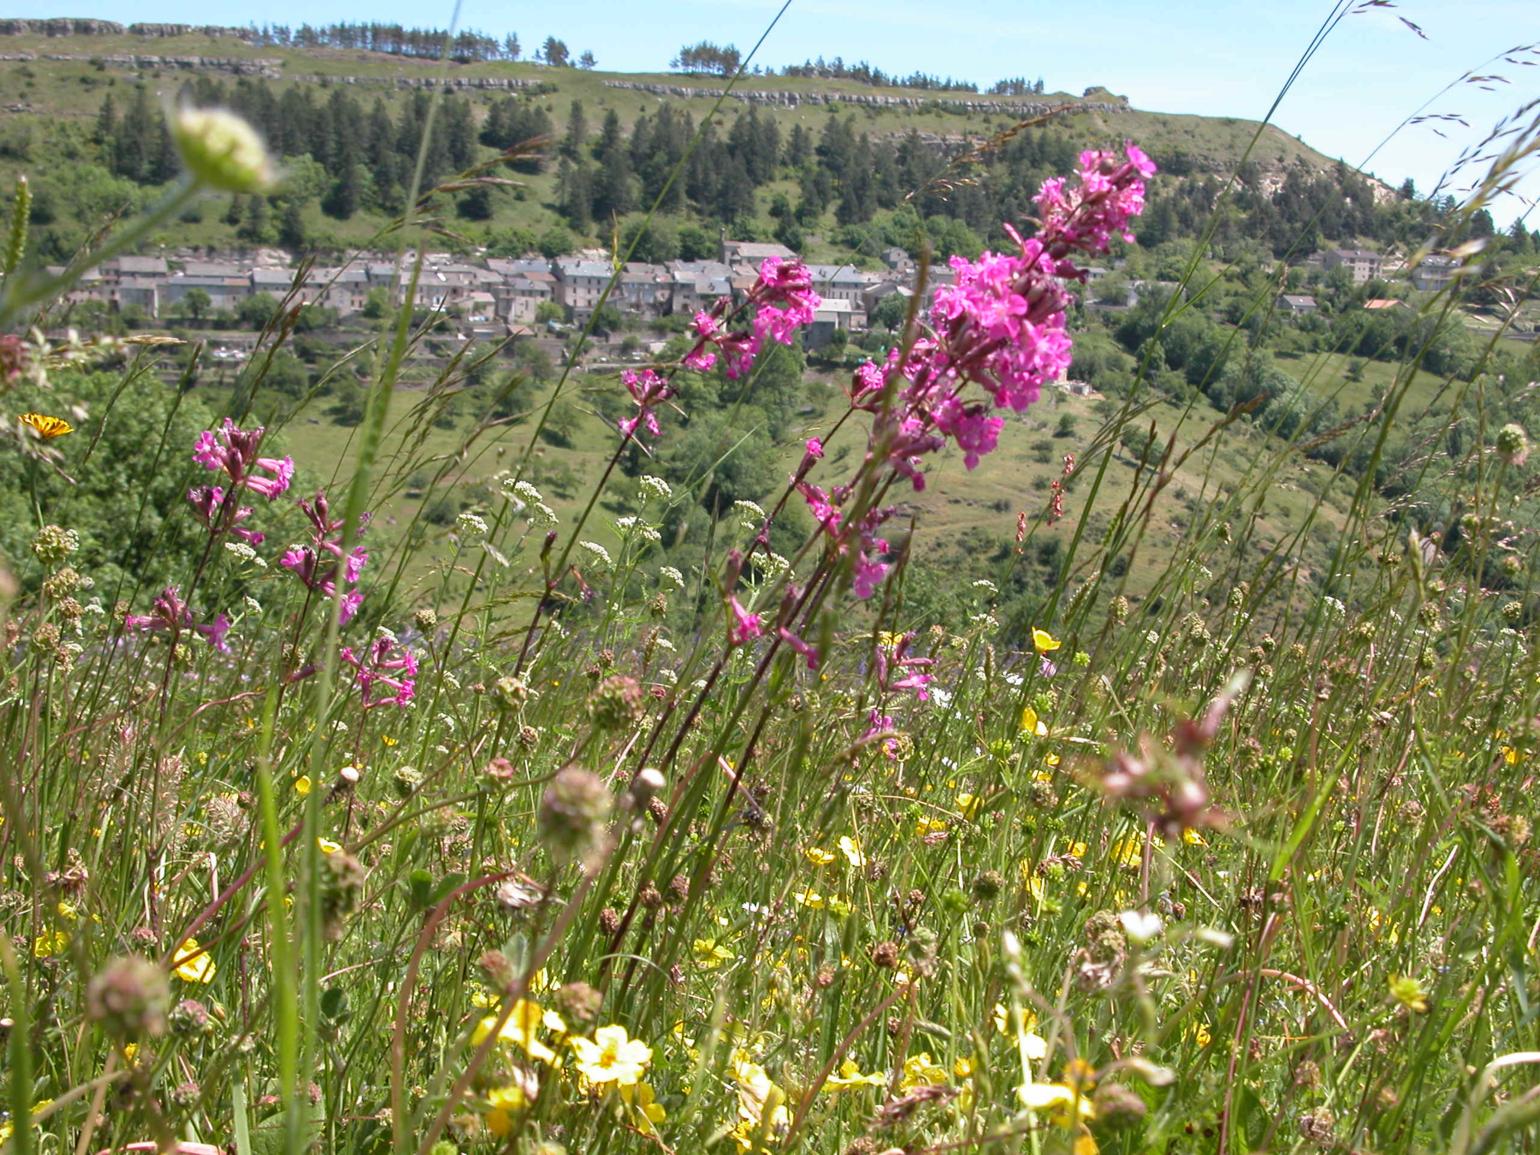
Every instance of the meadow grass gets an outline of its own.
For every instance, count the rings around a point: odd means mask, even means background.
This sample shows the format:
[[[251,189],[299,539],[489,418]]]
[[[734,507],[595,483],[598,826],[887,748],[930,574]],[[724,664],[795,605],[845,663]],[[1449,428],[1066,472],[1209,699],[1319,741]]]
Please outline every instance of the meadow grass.
[[[754,563],[761,523],[721,516],[700,565],[671,573],[658,529],[700,493],[612,470],[626,439],[595,416],[569,451],[594,490],[551,498],[537,481],[539,410],[523,426],[437,429],[428,418],[443,393],[397,391],[412,325],[400,315],[380,335],[366,416],[346,448],[302,411],[283,432],[303,478],[330,493],[308,582],[279,556],[306,524],[290,493],[249,492],[260,543],[240,542],[226,505],[178,583],[186,614],[151,588],[111,595],[74,567],[75,533],[41,505],[30,554],[8,558],[0,826],[6,1152],[125,1150],[133,1143],[253,1152],[777,1152],[1489,1151],[1531,1148],[1540,1099],[1533,1076],[1540,907],[1532,829],[1540,669],[1530,640],[1532,536],[1503,524],[1529,486],[1521,437],[1481,426],[1452,465],[1467,514],[1460,542],[1426,542],[1361,483],[1231,415],[1135,392],[1105,412],[1065,399],[1084,427],[1058,525],[1047,487],[1064,469],[1022,452],[1059,411],[1047,398],[1004,427],[1001,450],[971,472],[946,459],[923,494],[903,496],[862,411],[812,414],[826,456],[785,466],[823,487],[855,474],[850,510],[904,499],[888,533],[893,568],[868,600],[855,597],[849,559],[817,533],[783,564]],[[998,582],[959,589],[956,620],[909,632],[905,597],[935,521],[1011,522],[1022,511],[1023,561],[1042,535],[1061,534],[1065,564],[1028,628],[1001,631]],[[119,415],[110,404],[51,442],[21,432],[5,448],[23,471],[77,470]],[[1361,430],[1378,458],[1402,408],[1434,390],[1413,359],[1376,386],[1387,406]],[[63,400],[102,346],[13,352]],[[140,455],[206,485],[171,417]],[[372,549],[358,618],[338,620],[352,580],[324,568],[361,544]],[[414,536],[407,524],[435,498],[472,493],[452,530]],[[1120,439],[1154,420],[1160,437],[1136,455]],[[219,610],[234,616],[222,650],[204,640]],[[817,651],[811,669],[776,626]]]

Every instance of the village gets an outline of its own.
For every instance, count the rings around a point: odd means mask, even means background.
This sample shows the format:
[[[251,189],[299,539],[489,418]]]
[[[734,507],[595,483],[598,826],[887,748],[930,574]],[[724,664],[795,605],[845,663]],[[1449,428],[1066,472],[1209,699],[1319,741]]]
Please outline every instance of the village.
[[[478,340],[557,334],[588,324],[601,306],[642,325],[691,315],[724,296],[741,297],[753,283],[761,263],[768,258],[796,259],[799,255],[781,244],[726,239],[723,235],[717,259],[623,264],[617,273],[610,255],[598,249],[549,259],[542,256],[468,258],[440,252],[402,255],[360,253],[343,265],[292,265],[289,253],[274,248],[228,257],[118,255],[86,273],[68,299],[71,304],[96,301],[131,327],[148,327],[174,320],[197,324],[218,316],[237,317],[243,305],[260,297],[327,310],[341,322],[368,312],[372,294],[382,305],[409,291],[415,308],[452,317],[463,338]],[[842,334],[863,333],[880,302],[894,294],[909,298],[918,271],[916,261],[900,247],[883,251],[880,269],[864,269],[852,264],[811,264],[809,270],[822,303],[805,339],[809,348],[822,348]],[[1308,273],[1345,268],[1354,286],[1404,273],[1403,262],[1365,249],[1331,249],[1305,259]],[[1457,259],[1432,254],[1410,271],[1411,286],[1419,291],[1438,292],[1457,276]],[[1304,293],[1285,293],[1279,303],[1285,314],[1300,316],[1316,311],[1315,297]],[[1132,306],[1146,289],[1162,282],[1130,282],[1126,300],[1100,298],[1095,305],[1106,310]],[[954,276],[946,263],[936,262],[927,271],[924,303]],[[1087,279],[1093,285],[1114,270],[1092,266]]]

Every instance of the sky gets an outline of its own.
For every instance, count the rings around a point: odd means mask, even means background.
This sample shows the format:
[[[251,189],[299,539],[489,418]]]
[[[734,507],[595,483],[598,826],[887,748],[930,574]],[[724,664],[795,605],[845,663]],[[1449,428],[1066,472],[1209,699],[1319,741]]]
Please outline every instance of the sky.
[[[1271,3],[1218,0],[992,0],[945,4],[930,0],[793,0],[754,58],[774,67],[818,57],[864,60],[890,73],[925,72],[975,80],[982,88],[1002,77],[1043,78],[1048,91],[1080,92],[1096,84],[1126,96],[1140,109],[1261,119],[1334,7],[1331,0],[1275,0]],[[1396,186],[1409,176],[1423,194],[1436,187],[1461,155],[1522,103],[1540,100],[1540,47],[1528,55],[1529,67],[1496,59],[1515,47],[1540,44],[1540,1],[1528,0],[1353,0],[1351,11],[1337,24],[1276,111],[1274,122],[1329,157],[1345,159]],[[562,39],[574,55],[590,49],[602,70],[661,71],[682,45],[708,40],[748,51],[774,20],[782,0],[571,0],[540,4],[461,0],[459,25],[495,35],[516,31],[527,55],[549,34]],[[433,4],[404,0],[334,0],[330,5],[304,0],[95,0],[11,0],[6,15],[17,17],[66,15],[114,20],[230,24],[371,21],[444,27],[453,17],[453,0]],[[1525,214],[1528,227],[1539,228],[1540,173],[1531,172],[1518,193],[1490,207],[1501,226]],[[1417,112],[1461,116],[1469,127],[1444,119],[1404,128],[1381,148],[1381,142]],[[1504,77],[1484,85],[1459,81],[1465,73]],[[1443,185],[1458,197],[1470,182],[1468,176]]]

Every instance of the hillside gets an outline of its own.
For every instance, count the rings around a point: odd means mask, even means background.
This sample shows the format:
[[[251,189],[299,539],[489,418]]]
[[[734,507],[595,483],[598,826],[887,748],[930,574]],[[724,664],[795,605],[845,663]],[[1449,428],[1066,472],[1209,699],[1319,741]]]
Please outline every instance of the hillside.
[[[475,123],[484,126],[493,102],[509,95],[546,114],[554,137],[568,133],[574,101],[581,104],[591,133],[612,110],[626,130],[665,103],[698,123],[716,107],[725,82],[718,77],[613,73],[503,61],[442,63],[375,52],[249,44],[236,36],[197,31],[155,36],[114,33],[59,35],[13,31],[28,22],[0,23],[0,60],[0,178],[6,187],[23,170],[43,189],[53,174],[92,157],[98,117],[108,96],[122,112],[142,84],[154,106],[162,105],[189,82],[263,82],[278,99],[295,87],[329,100],[340,87],[366,108],[382,97],[394,116],[409,93],[444,84],[468,100]],[[718,120],[724,130],[747,108],[774,123],[783,142],[800,128],[815,139],[832,118],[849,118],[854,131],[878,142],[915,135],[938,155],[951,156],[1026,119],[1052,114],[1052,130],[1078,146],[1135,139],[1173,174],[1197,176],[1232,172],[1257,133],[1254,122],[1141,111],[1099,89],[1086,98],[1061,93],[1021,97],[877,87],[851,80],[785,76],[747,76],[722,104]],[[543,172],[521,174],[525,192],[494,197],[486,220],[457,222],[457,233],[484,244],[501,230],[516,229],[539,235],[562,222],[557,174],[553,164]],[[1254,177],[1270,189],[1296,164],[1311,174],[1328,174],[1336,163],[1270,126],[1250,151]],[[371,204],[366,194],[358,211],[341,220],[308,203],[302,208],[310,244],[346,246],[366,240],[389,215],[389,205]],[[161,238],[172,244],[232,247],[243,240],[217,213],[207,213]],[[748,232],[772,233],[771,210],[776,194],[795,196],[797,184],[784,175],[758,186],[752,211],[740,214]],[[52,211],[64,221],[121,206],[128,189],[102,187],[79,207],[62,205]],[[834,226],[812,223],[810,256],[834,256],[851,250],[830,237]],[[53,243],[57,260],[69,242],[82,240],[91,222],[79,218],[77,228]],[[608,240],[596,229],[589,239]]]

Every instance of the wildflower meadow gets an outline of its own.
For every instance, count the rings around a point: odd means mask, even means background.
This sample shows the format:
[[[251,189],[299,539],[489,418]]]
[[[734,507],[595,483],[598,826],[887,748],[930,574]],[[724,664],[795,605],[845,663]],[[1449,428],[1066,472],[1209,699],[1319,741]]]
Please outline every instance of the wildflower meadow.
[[[1540,860],[1532,837],[1540,751],[1535,543],[1525,425],[1534,387],[1487,373],[1448,383],[1479,414],[1407,485],[1457,493],[1459,534],[1435,533],[1338,468],[1328,486],[1348,512],[1325,518],[1326,488],[1277,541],[1325,533],[1326,573],[1291,564],[1287,544],[1257,545],[1307,434],[1271,438],[1236,484],[1204,484],[1205,462],[1249,426],[1253,404],[1199,408],[1136,447],[1132,485],[1113,484],[1110,463],[1150,424],[1139,389],[1096,428],[1067,442],[1052,486],[990,515],[1016,543],[997,576],[957,581],[949,613],[921,615],[910,581],[936,529],[915,511],[940,464],[965,485],[1068,373],[1077,342],[1070,320],[1088,261],[1130,241],[1162,173],[1136,141],[1110,140],[1023,192],[1024,215],[979,257],[921,260],[899,339],[845,375],[761,500],[721,500],[698,532],[686,511],[733,465],[732,445],[680,484],[650,463],[803,338],[819,302],[806,266],[767,258],[755,280],[689,318],[681,357],[625,367],[607,383],[601,464],[559,503],[534,466],[562,387],[510,427],[489,408],[450,453],[419,453],[432,404],[468,386],[454,361],[403,422],[400,383],[420,335],[410,307],[381,319],[347,450],[306,440],[304,407],[264,408],[264,375],[296,321],[286,305],[231,396],[150,372],[169,338],[59,330],[48,312],[92,266],[210,193],[270,188],[283,174],[244,121],[216,108],[172,112],[185,175],[171,196],[104,230],[91,251],[45,274],[27,261],[30,192],[19,192],[0,279],[0,1152],[1531,1152],[1540,1132]],[[1413,348],[1369,416],[1332,431],[1360,450],[1373,475],[1418,376]],[[1060,564],[1025,623],[1001,622],[1002,588],[1037,540],[1061,539]],[[488,439],[508,435],[472,503],[433,525],[421,509]],[[1462,212],[1474,212],[1540,145],[1540,122],[1518,123]],[[433,190],[416,190],[385,239],[406,252],[431,225]],[[1157,502],[1180,470],[1201,499],[1179,533]]]

